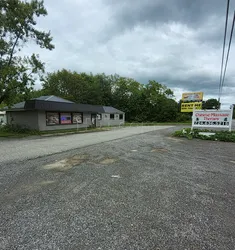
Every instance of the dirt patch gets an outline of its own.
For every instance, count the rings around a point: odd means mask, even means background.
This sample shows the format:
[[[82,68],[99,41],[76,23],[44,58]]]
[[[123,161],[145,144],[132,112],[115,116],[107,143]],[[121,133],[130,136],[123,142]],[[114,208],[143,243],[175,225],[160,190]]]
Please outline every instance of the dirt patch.
[[[105,158],[107,159],[103,159],[100,163],[106,165],[112,164],[113,163],[117,161],[117,159],[111,158]]]
[[[178,138],[172,137],[168,137],[168,139],[169,139],[176,142],[182,142],[183,140]]]
[[[29,194],[37,192],[40,190],[41,190],[41,188],[52,184],[56,182],[55,181],[45,180],[47,181],[43,181],[30,184],[26,184],[18,186],[15,187],[14,190],[13,190],[7,194],[7,197],[17,197],[21,195]]]
[[[71,169],[71,168],[80,164],[89,158],[88,157],[87,155],[76,155],[59,161],[54,162],[54,163],[43,166],[43,169],[49,170],[64,171]]]
[[[43,181],[38,185],[44,186],[49,185],[55,183],[55,181],[50,181],[46,180],[48,181]]]
[[[169,151],[165,148],[154,148],[150,151],[153,152],[167,152]]]

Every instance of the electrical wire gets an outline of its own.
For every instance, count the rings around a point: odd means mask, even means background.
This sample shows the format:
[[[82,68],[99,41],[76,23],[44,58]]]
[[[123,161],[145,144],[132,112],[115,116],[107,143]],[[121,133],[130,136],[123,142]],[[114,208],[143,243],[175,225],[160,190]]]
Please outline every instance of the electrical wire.
[[[223,72],[224,58],[225,48],[226,42],[227,30],[227,26],[228,20],[229,10],[230,0],[227,0],[227,8],[226,13],[225,28],[224,36],[223,49],[222,56],[221,71],[220,75],[219,90],[219,96],[218,101],[220,102],[221,93],[222,79]]]
[[[221,93],[222,95],[222,91],[224,84],[225,77],[226,73],[227,67],[229,56],[231,44],[233,35],[235,20],[235,10],[234,13],[232,25],[230,37],[228,49],[227,53],[225,66],[224,71],[224,72],[221,85]]]

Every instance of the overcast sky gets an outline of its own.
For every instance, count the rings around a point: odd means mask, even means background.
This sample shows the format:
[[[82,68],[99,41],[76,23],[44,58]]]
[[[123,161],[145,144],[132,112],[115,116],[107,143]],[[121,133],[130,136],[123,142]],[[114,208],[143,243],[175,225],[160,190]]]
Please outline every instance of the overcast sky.
[[[226,8],[226,0],[99,0],[62,0],[58,1],[52,0],[45,0],[45,6],[48,11],[48,16],[38,21],[38,28],[46,30],[50,30],[54,39],[55,49],[51,52],[40,50],[35,46],[26,48],[39,54],[42,60],[46,62],[46,71],[51,72],[64,68],[79,72],[115,74],[133,78],[145,84],[150,78],[166,85],[174,90],[178,100],[184,91],[204,91],[205,99],[218,96],[218,89]],[[222,100],[224,106],[235,102],[235,73],[234,69],[235,61],[235,47],[233,41]],[[230,33],[233,11],[235,7],[235,0],[231,0],[228,32]]]

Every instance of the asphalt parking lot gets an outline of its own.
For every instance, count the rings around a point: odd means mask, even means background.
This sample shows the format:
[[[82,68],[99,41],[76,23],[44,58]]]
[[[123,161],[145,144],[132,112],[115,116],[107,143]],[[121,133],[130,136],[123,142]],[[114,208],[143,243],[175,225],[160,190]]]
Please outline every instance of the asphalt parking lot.
[[[165,129],[171,126],[142,126],[140,127],[134,127],[114,128],[109,131],[104,132],[100,132],[80,134],[76,134],[60,136],[46,137],[41,137],[34,140],[34,137],[18,140],[20,139],[3,140],[0,137],[0,151],[1,153],[0,162],[12,162],[35,158],[71,150],[74,149],[97,144],[113,140],[130,137],[131,136],[141,134],[152,131]]]
[[[41,155],[27,159],[23,156],[19,159],[13,161],[6,157],[0,163],[0,249],[76,249],[99,250],[139,249],[143,250],[172,249],[234,249],[235,243],[235,144],[228,143],[172,138],[170,135],[175,128],[165,128],[127,137],[107,141],[97,144],[71,149],[65,152],[59,152],[48,155]]]

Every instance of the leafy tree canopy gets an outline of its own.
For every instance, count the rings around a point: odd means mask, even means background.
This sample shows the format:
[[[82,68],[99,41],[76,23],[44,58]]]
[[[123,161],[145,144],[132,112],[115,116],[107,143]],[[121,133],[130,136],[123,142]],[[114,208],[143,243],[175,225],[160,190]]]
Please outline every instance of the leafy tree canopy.
[[[116,75],[97,74],[97,75],[73,72],[63,69],[63,70],[48,74],[44,81],[42,90],[45,95],[54,95],[80,103],[85,103],[101,105],[110,105],[122,110],[126,113],[126,119],[129,121],[136,121],[140,122],[145,121],[172,121],[176,119],[178,111],[178,107],[174,97],[173,91],[165,86],[153,80],[149,81],[148,84],[142,84],[131,78],[123,77]]]
[[[14,97],[19,93],[26,93],[30,91],[35,81],[37,76],[44,72],[44,64],[39,60],[39,56],[35,54],[28,56],[22,56],[20,52],[27,43],[32,40],[42,48],[52,50],[55,46],[51,43],[52,39],[50,32],[46,32],[36,29],[36,19],[41,16],[46,16],[47,12],[42,1],[36,0],[27,1],[15,0],[1,0],[0,3],[0,103],[12,104],[14,101]]]
[[[220,106],[220,104],[218,100],[216,99],[209,99],[203,103],[203,109],[218,109]]]

